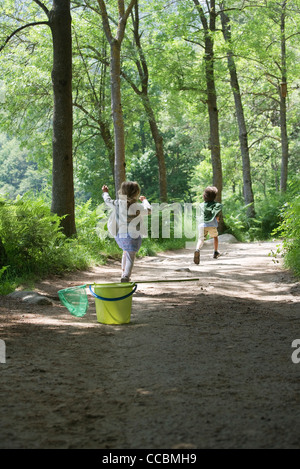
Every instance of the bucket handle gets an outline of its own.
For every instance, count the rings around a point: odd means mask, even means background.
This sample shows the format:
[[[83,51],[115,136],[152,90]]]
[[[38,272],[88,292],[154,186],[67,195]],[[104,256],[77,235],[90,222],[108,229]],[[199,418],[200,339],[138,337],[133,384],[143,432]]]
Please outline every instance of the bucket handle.
[[[96,294],[92,289],[92,285],[89,285],[89,289],[92,295],[98,299],[100,299],[106,301],[115,301],[122,300],[130,296],[135,292],[137,288],[137,284],[136,283],[132,291],[129,293],[121,297],[113,298],[108,298],[102,297]]]

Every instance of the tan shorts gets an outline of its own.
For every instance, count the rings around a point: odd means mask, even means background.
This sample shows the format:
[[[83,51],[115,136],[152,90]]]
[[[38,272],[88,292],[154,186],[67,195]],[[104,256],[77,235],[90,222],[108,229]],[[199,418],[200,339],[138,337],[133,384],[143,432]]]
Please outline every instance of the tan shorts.
[[[200,236],[202,235],[203,238],[206,238],[209,233],[210,238],[218,237],[218,231],[216,227],[203,227],[205,228],[200,228]]]

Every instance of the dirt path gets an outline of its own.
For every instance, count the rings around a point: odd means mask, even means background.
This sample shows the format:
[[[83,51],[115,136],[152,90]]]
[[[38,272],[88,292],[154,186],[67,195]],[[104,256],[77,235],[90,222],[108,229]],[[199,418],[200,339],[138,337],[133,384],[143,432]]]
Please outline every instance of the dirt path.
[[[300,337],[300,285],[268,255],[277,243],[221,244],[222,255],[217,261],[211,258],[211,245],[207,242],[201,254],[201,265],[193,265],[193,251],[167,252],[151,258],[136,261],[133,280],[184,277],[199,277],[199,281],[182,283],[139,284],[133,299],[131,323],[127,325],[108,326],[97,323],[93,297],[86,316],[76,319],[56,300],[57,291],[68,286],[119,280],[120,267],[118,262],[87,272],[41,282],[36,290],[53,298],[53,306],[31,306],[19,300],[0,297],[0,339],[6,343],[6,363],[0,363],[0,448],[192,449],[213,448],[300,448],[300,365],[292,362],[292,341]]]

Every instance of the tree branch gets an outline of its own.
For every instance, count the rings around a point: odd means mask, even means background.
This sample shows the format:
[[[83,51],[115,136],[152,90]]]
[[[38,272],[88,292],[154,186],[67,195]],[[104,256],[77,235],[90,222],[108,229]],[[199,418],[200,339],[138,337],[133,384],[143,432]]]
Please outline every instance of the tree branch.
[[[263,135],[263,136],[259,138],[254,141],[249,145],[249,149],[253,146],[261,141],[265,140],[267,138],[273,139],[279,142],[282,140],[278,137],[275,137],[271,135]]]
[[[124,16],[125,23],[127,20],[129,15],[132,10],[133,6],[137,3],[137,0],[131,0],[130,4],[129,4]]]
[[[221,14],[222,12],[235,11],[240,11],[244,10],[248,8],[265,8],[267,7],[266,3],[264,4],[254,4],[246,5],[244,0],[242,5],[240,6],[242,7],[229,7],[227,8],[222,5],[221,4],[221,8],[217,13],[216,11],[216,16]]]
[[[299,30],[298,32],[292,34],[286,38],[286,41],[290,39],[292,37],[296,35],[300,34]]]
[[[124,71],[121,70],[121,75],[130,85],[136,94],[140,96],[142,95],[142,93],[135,84]]]
[[[129,5],[128,6],[126,11],[124,11],[124,0],[118,0],[119,10],[119,20],[117,34],[117,39],[120,43],[122,41],[124,36],[126,24],[128,17],[130,14],[132,10],[134,5],[136,4],[137,0],[131,0]]]
[[[113,36],[111,30],[108,19],[108,15],[105,3],[103,0],[98,0],[98,3],[100,7],[101,14],[103,26],[104,31],[108,41],[111,44],[113,40]]]
[[[49,19],[49,17],[50,13],[47,7],[39,0],[33,0],[37,5],[41,7]]]
[[[78,38],[76,31],[77,30],[74,30],[75,38],[78,51],[84,66],[85,70],[85,72],[87,76],[91,90],[98,108],[99,110],[100,108],[100,104],[98,100],[97,93],[96,95],[95,89],[91,80],[89,71],[85,60],[83,56],[79,45]]]
[[[95,53],[95,56],[90,55],[90,57],[91,57],[99,61],[103,64],[107,66],[111,65],[110,64],[108,60],[102,57],[98,50],[93,46],[92,45],[88,45],[87,47],[86,45],[86,49],[89,49]]]
[[[79,109],[80,110],[92,120],[97,124],[99,125],[99,120],[93,116],[90,112],[86,110],[86,108],[77,102],[73,102],[73,106]]]
[[[2,51],[7,44],[12,38],[14,36],[24,29],[32,26],[41,25],[45,25],[49,26],[49,22],[47,21],[40,21],[42,22],[37,22],[29,23],[18,28],[9,35],[2,46],[0,46],[0,52]]]
[[[193,0],[197,10],[198,10],[201,20],[203,27],[205,30],[206,32],[208,29],[208,25],[207,20],[204,13],[203,9],[199,1],[200,0]]]
[[[204,49],[205,49],[205,46],[199,42],[189,39],[185,38],[183,39],[187,42],[188,42],[198,45]]]

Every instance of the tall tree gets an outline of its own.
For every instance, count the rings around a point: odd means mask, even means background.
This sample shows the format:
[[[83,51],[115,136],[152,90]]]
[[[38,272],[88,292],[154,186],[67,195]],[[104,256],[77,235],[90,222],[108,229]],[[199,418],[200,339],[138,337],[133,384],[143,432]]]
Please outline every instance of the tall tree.
[[[125,78],[128,80],[136,94],[140,96],[147,116],[152,136],[155,146],[157,160],[158,162],[159,178],[160,200],[166,203],[168,198],[167,193],[167,180],[165,159],[163,142],[163,138],[159,129],[148,91],[149,87],[149,74],[147,62],[141,43],[141,34],[139,30],[139,6],[137,1],[134,9],[132,12],[133,34],[138,56],[135,58],[135,62],[140,80],[141,86],[141,90],[124,74]]]
[[[120,81],[121,69],[121,47],[124,37],[127,20],[137,0],[131,0],[126,10],[124,0],[118,0],[118,18],[116,36],[113,35],[106,6],[105,0],[97,0],[100,8],[104,32],[110,45],[110,63],[111,85],[111,92],[112,110],[114,129],[115,153],[115,161],[114,168],[116,197],[122,182],[126,180],[125,141],[124,126],[122,106],[121,95],[121,85]]]
[[[193,0],[200,17],[204,33],[205,51],[204,59],[205,63],[205,70],[207,93],[207,104],[209,117],[210,139],[210,146],[213,174],[213,183],[218,189],[218,193],[217,200],[221,201],[222,195],[222,187],[223,183],[222,178],[222,172],[221,153],[219,131],[219,121],[217,103],[217,97],[214,73],[214,34],[216,30],[216,15],[215,0],[207,1],[208,11],[205,12],[200,1],[198,0]]]
[[[42,3],[37,1],[44,10],[48,16],[53,40],[53,63],[52,76],[54,107],[53,110],[53,153],[52,198],[52,211],[60,216],[64,216],[62,223],[63,228],[66,235],[69,236],[76,234],[75,221],[74,184],[73,177],[72,134],[73,127],[72,108],[72,42],[71,27],[70,0],[53,0],[53,6],[51,11],[48,11]]]
[[[273,92],[269,94],[273,102],[274,109],[271,113],[271,123],[274,128],[278,126],[280,130],[280,138],[276,135],[281,147],[280,191],[284,193],[287,187],[288,171],[288,167],[290,156],[287,113],[292,111],[293,106],[288,107],[289,102],[288,97],[288,80],[290,97],[293,89],[293,82],[296,78],[298,53],[296,42],[288,44],[292,38],[299,41],[299,29],[295,28],[299,14],[299,0],[270,0],[264,5],[253,12],[253,18],[248,18],[248,28],[256,24],[260,29],[264,29],[264,33],[257,36],[255,51],[261,62],[261,66],[268,81],[273,86]],[[275,173],[277,176],[278,169],[276,164]],[[264,99],[264,106],[266,102]]]
[[[47,21],[37,21],[24,24],[12,32],[7,38],[0,50],[16,35],[25,29],[32,26],[45,25],[49,26],[52,34],[53,48],[53,63],[52,74],[53,96],[53,130],[52,147],[53,167],[52,190],[52,211],[63,218],[61,223],[64,232],[68,237],[76,234],[73,171],[72,140],[72,127],[73,123],[72,114],[72,50],[71,27],[70,0],[53,0],[52,10],[49,10],[43,2],[39,0],[33,0],[43,11],[47,17]]]
[[[103,35],[100,42],[100,52],[98,49],[99,45],[95,46],[89,42],[91,38],[88,36],[88,44],[81,44],[76,31],[75,34],[77,47],[83,69],[80,66],[80,79],[78,79],[75,100],[74,98],[73,106],[80,110],[85,118],[81,124],[77,124],[80,130],[91,130],[91,134],[85,141],[100,135],[105,145],[113,179],[114,177],[114,143],[106,108],[107,108],[106,89],[107,73],[109,65],[106,58],[108,45],[106,39]],[[100,69],[89,66],[89,58],[98,61],[100,56]]]
[[[255,218],[254,199],[252,187],[251,169],[248,142],[248,135],[244,113],[238,77],[231,41],[231,31],[230,20],[225,9],[225,2],[221,2],[220,9],[223,36],[228,46],[227,51],[227,59],[230,78],[230,82],[234,98],[237,122],[238,122],[240,147],[242,156],[243,174],[243,191],[245,203],[248,206],[247,211],[247,216]]]
[[[281,140],[281,150],[282,154],[281,163],[281,169],[280,188],[281,192],[285,192],[287,188],[288,166],[289,155],[289,151],[287,131],[287,107],[286,103],[287,95],[287,75],[286,52],[286,37],[285,26],[286,16],[287,0],[281,2],[280,22],[281,42],[280,40],[281,50],[281,81],[279,93],[280,95],[280,118]]]

